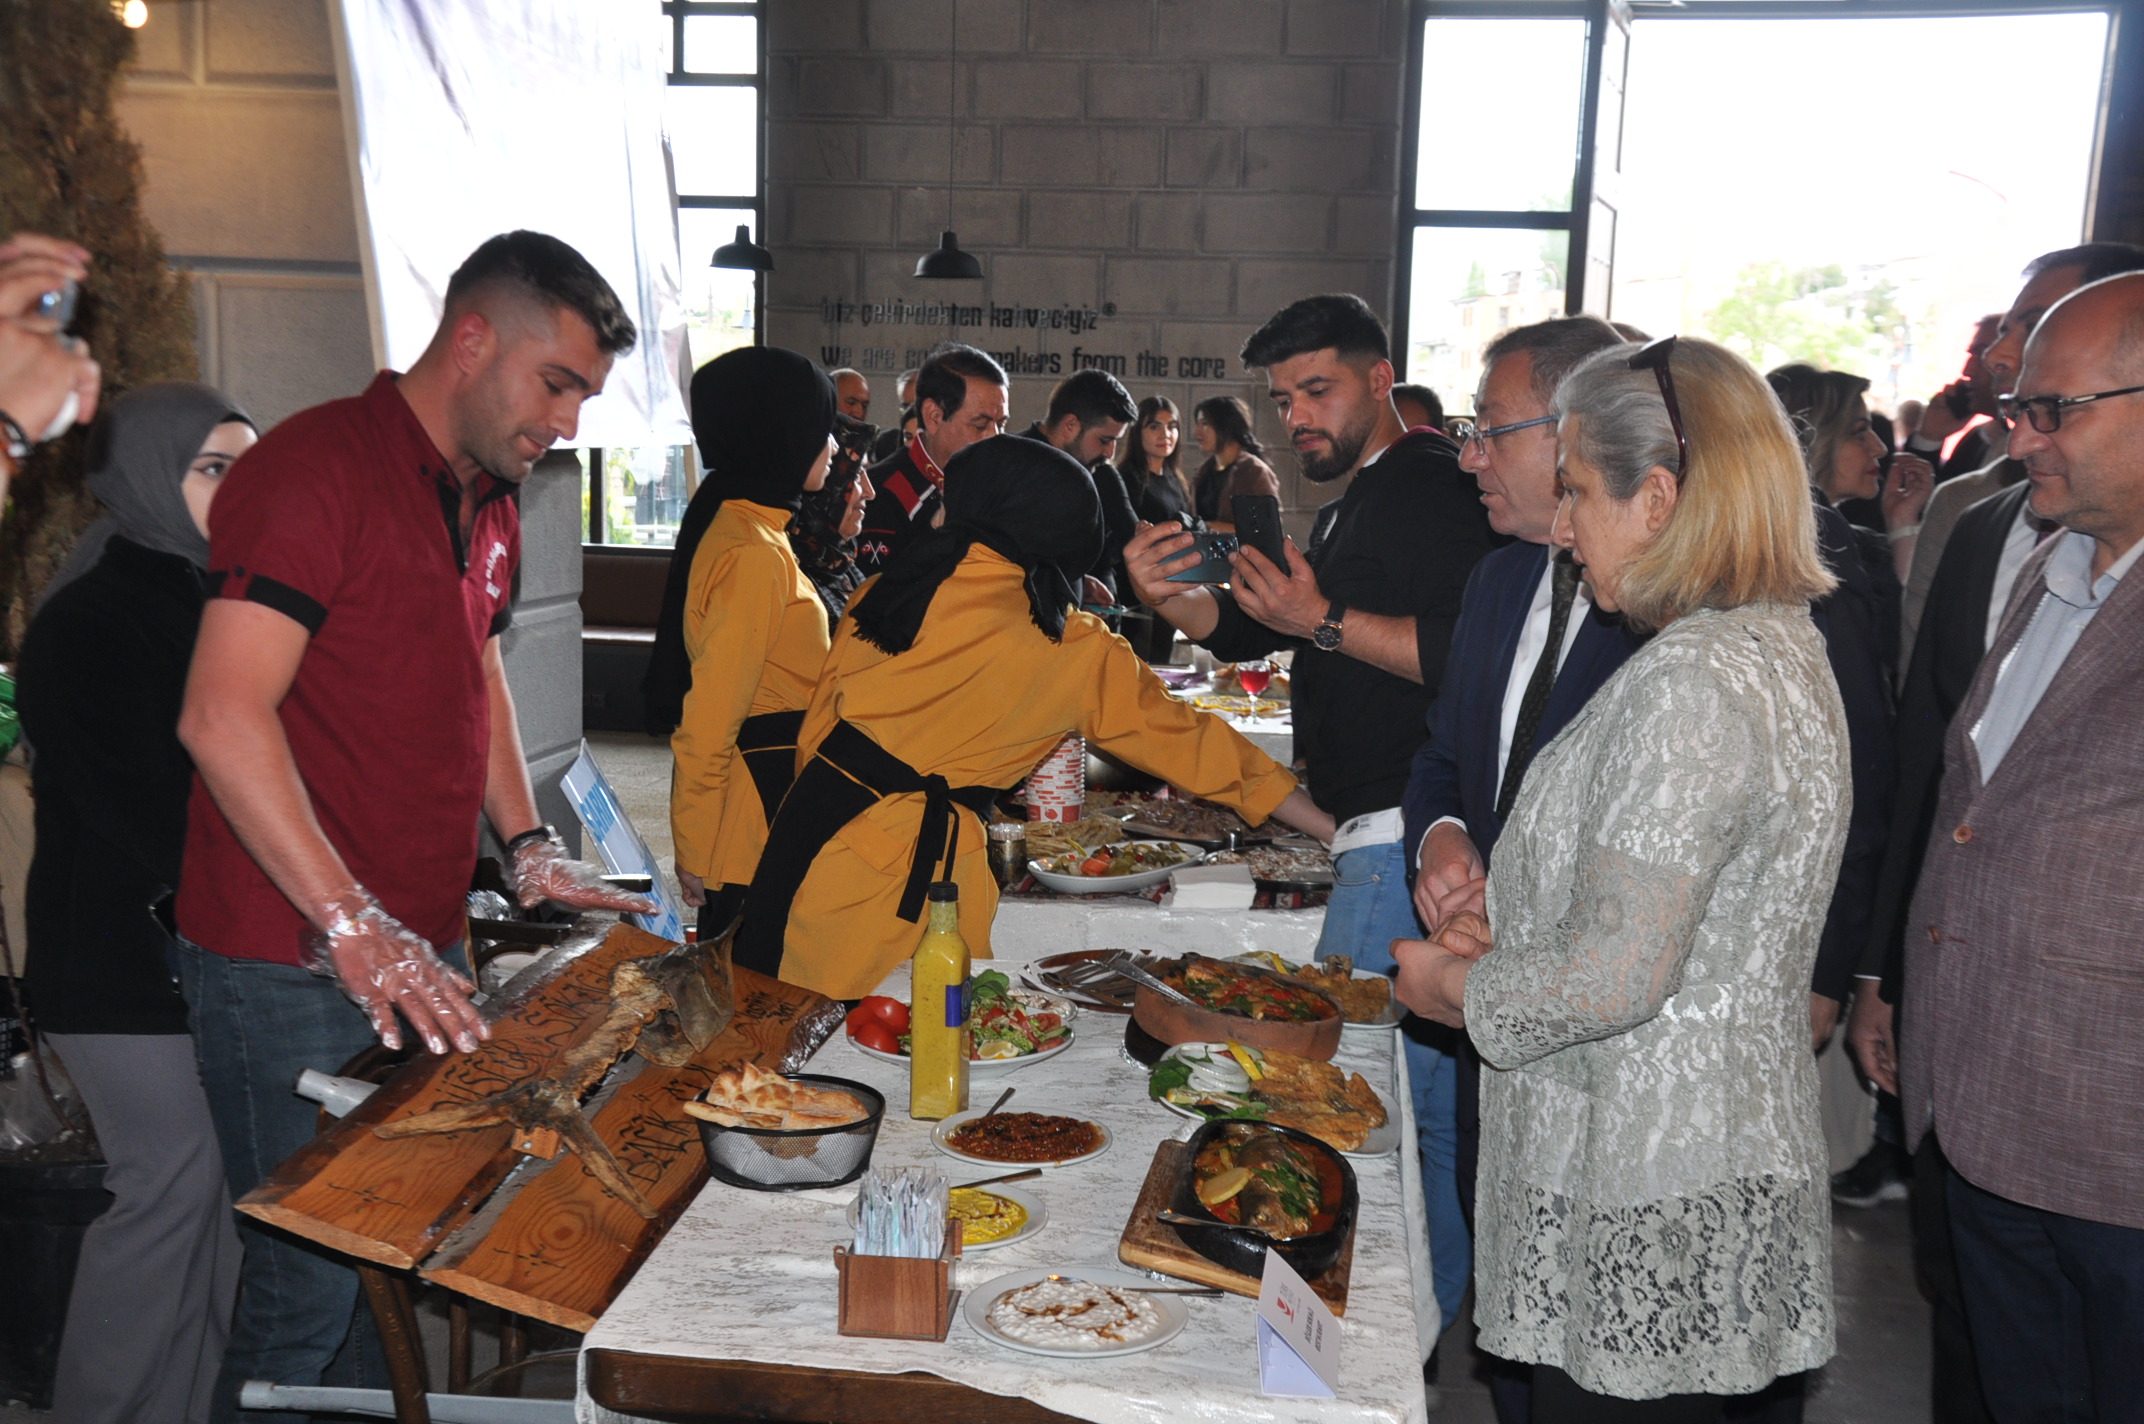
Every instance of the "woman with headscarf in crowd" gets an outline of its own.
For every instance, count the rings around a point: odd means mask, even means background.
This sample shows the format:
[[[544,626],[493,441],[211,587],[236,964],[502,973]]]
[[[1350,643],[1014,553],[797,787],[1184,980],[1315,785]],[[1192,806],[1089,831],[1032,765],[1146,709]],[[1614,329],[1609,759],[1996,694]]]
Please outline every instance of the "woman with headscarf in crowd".
[[[774,822],[736,941],[737,962],[837,998],[865,995],[915,951],[926,887],[936,879],[959,884],[961,930],[976,958],[987,958],[998,895],[981,834],[996,795],[1024,777],[1070,732],[1185,791],[1233,807],[1255,826],[1272,816],[1328,839],[1333,828],[1284,769],[1219,720],[1175,700],[1143,661],[1097,617],[1077,610],[1080,579],[1100,556],[1105,528],[1093,481],[1077,460],[1039,441],[1000,435],[962,450],[946,467],[944,524],[915,541],[853,599],[804,718],[797,779]]]
[[[826,608],[831,631],[865,577],[854,558],[854,542],[861,528],[865,506],[875,491],[864,468],[863,451],[853,446],[843,432],[868,433],[871,427],[839,412],[835,414],[837,450],[823,488],[806,491],[788,532],[790,544],[807,578],[812,582]]]
[[[697,370],[691,385],[692,420],[706,473],[680,524],[648,684],[681,685],[671,743],[674,759],[671,811],[676,873],[686,905],[700,908],[700,932],[711,939],[733,919],[758,862],[770,821],[792,778],[798,727],[830,645],[825,607],[792,548],[787,532],[807,493],[824,486],[834,453],[834,384],[810,359],[778,347],[746,347],[726,353]]]
[[[1276,472],[1262,459],[1263,447],[1253,432],[1249,408],[1237,397],[1217,396],[1199,402],[1194,409],[1194,436],[1199,448],[1208,455],[1193,481],[1197,516],[1211,529],[1233,533],[1232,497],[1240,495],[1279,495],[1279,486]]]
[[[54,1387],[55,1416],[85,1424],[174,1424],[204,1417],[224,1351],[240,1258],[219,1151],[172,962],[173,939],[153,909],[177,888],[193,769],[176,731],[203,602],[211,505],[226,470],[257,438],[252,422],[227,396],[205,386],[174,382],[143,386],[111,402],[89,437],[87,486],[106,509],[47,588],[26,634],[17,671],[20,718],[33,751],[36,847],[26,889],[26,935],[37,948],[25,974],[37,1021],[79,1088],[107,1162],[103,1184],[115,1200],[86,1232],[72,1288]]]
[[[1532,1364],[1535,1421],[1715,1421],[1728,1401],[1823,1363],[1834,1351],[1828,1168],[1808,1026],[1807,990],[1847,830],[1850,777],[1844,708],[1808,605],[1834,583],[1821,562],[1796,440],[1758,373],[1711,342],[1671,338],[1599,351],[1565,378],[1554,397],[1563,501],[1552,536],[1580,565],[1596,606],[1651,637],[1528,766],[1486,883],[1485,919],[1457,911],[1433,942],[1396,942],[1398,998],[1417,1013],[1466,1030],[1483,1061],[1474,1310],[1484,1349]]]
[[[1189,531],[1201,528],[1193,504],[1191,485],[1181,469],[1179,412],[1176,404],[1164,396],[1154,395],[1141,400],[1128,442],[1128,450],[1117,467],[1140,520],[1151,525],[1174,521]],[[1144,624],[1135,624],[1124,634],[1150,663],[1166,663],[1174,647],[1174,629],[1166,620],[1156,617]]]

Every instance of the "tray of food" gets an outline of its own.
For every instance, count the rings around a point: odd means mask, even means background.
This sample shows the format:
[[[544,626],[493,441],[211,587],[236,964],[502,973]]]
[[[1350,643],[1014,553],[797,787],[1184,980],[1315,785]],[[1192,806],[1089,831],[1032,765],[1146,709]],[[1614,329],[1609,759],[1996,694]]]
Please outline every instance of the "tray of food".
[[[1357,969],[1350,956],[1330,955],[1321,960],[1298,965],[1270,952],[1254,951],[1234,958],[1234,962],[1255,964],[1302,983],[1330,997],[1341,1010],[1346,1030],[1367,1031],[1397,1028],[1407,1013],[1394,997],[1391,977],[1377,971]]]
[[[1148,1095],[1168,1110],[1195,1120],[1267,1121],[1306,1132],[1347,1155],[1366,1158],[1388,1155],[1399,1146],[1401,1121],[1396,1105],[1358,1073],[1345,1073],[1330,1063],[1238,1044],[1178,1044],[1167,1049],[1148,1075]]]
[[[1142,983],[1135,992],[1132,1019],[1139,1028],[1163,1044],[1234,1041],[1328,1061],[1339,1046],[1344,1019],[1333,1000],[1317,990],[1259,965],[1188,955],[1153,967],[1150,972],[1179,997],[1166,995]]]
[[[1126,839],[1123,816],[1100,813],[1090,807],[1084,819],[1073,822],[1030,821],[1025,823],[1024,838],[1029,858],[1050,859],[1071,854],[1091,855],[1095,850],[1120,843]]]
[[[1205,863],[1214,864],[1243,863],[1250,868],[1254,884],[1261,889],[1282,892],[1301,892],[1330,891],[1337,881],[1334,868],[1328,852],[1314,846],[1290,846],[1269,845],[1214,852]]]
[[[1078,1264],[1012,1272],[969,1291],[963,1309],[964,1319],[978,1335],[1001,1346],[1033,1354],[1066,1358],[1102,1358],[1133,1354],[1155,1348],[1180,1334],[1189,1320],[1188,1308],[1179,1296],[1140,1290],[1154,1281],[1114,1267]]]
[[[1147,889],[1164,882],[1175,869],[1198,863],[1205,854],[1200,846],[1165,840],[1143,840],[1126,842],[1084,854],[1077,851],[1055,857],[1030,859],[1028,869],[1037,881],[1048,889],[1067,894],[1096,894],[1127,893]]]
[[[1180,1175],[1193,1161],[1187,1143],[1167,1139],[1157,1145],[1147,1175],[1121,1234],[1118,1249],[1119,1259],[1129,1266],[1212,1287],[1254,1299],[1261,1294],[1262,1257],[1248,1274],[1228,1268],[1187,1244],[1208,1228],[1191,1228],[1180,1231],[1159,1216],[1170,1209]],[[1311,1289],[1339,1316],[1347,1315],[1355,1236],[1349,1230],[1332,1264],[1305,1278]]]
[[[1233,837],[1236,845],[1272,839],[1272,832],[1256,831],[1234,810],[1195,798],[1177,796],[1161,798],[1135,793],[1115,794],[1110,801],[1089,806],[1088,815],[1122,818],[1122,829],[1135,836],[1189,842],[1208,850],[1225,848]]]
[[[971,1036],[970,1075],[987,1076],[1012,1071],[1055,1056],[1070,1047],[1075,1034],[1069,1023],[1075,1011],[1073,1004],[1045,993],[1015,987],[1002,971],[991,969],[973,975],[966,983],[967,1025]],[[874,995],[861,1000],[845,1020],[848,1037],[861,1053],[881,1061],[907,1064],[910,1052],[910,1006],[894,997]]]
[[[948,1117],[934,1126],[930,1134],[933,1145],[950,1157],[976,1165],[1066,1166],[1091,1160],[1108,1150],[1112,1138],[1106,1126],[1070,1116],[1022,1112],[988,1113],[974,1109]]]
[[[961,1222],[961,1253],[966,1254],[1010,1245],[1038,1234],[1050,1221],[1046,1205],[1032,1193],[999,1184],[986,1188],[952,1187],[948,1200],[949,1215]],[[857,1201],[851,1201],[847,1215],[852,1228],[860,1215]]]
[[[1138,951],[1105,948],[1064,952],[1030,961],[1023,969],[1022,977],[1029,985],[1042,992],[1059,996],[1083,1009],[1110,1014],[1130,1014],[1136,985],[1110,966],[1110,961],[1126,955],[1138,963],[1150,966],[1161,961],[1157,957]]]

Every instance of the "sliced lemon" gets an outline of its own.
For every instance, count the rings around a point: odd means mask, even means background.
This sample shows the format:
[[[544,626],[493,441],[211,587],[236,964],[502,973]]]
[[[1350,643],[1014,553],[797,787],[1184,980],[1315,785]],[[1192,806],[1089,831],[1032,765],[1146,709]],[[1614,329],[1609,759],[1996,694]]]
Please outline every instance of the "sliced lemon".
[[[1227,1048],[1232,1057],[1238,1062],[1250,1079],[1254,1082],[1261,1080],[1265,1076],[1255,1051],[1232,1040],[1227,1042]]]
[[[1242,1191],[1252,1178],[1249,1168],[1238,1166],[1224,1170],[1199,1183],[1195,1191],[1201,1203],[1211,1208],[1229,1200]]]
[[[988,1040],[980,1045],[975,1056],[979,1061],[1001,1061],[1022,1056],[1019,1047],[1010,1040]]]

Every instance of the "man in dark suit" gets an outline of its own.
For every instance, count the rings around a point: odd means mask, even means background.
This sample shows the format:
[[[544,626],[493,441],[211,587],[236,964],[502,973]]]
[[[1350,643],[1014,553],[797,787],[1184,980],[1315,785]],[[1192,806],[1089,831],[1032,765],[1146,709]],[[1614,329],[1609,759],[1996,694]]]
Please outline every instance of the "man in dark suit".
[[[990,355],[965,344],[948,342],[936,347],[917,375],[916,390],[921,425],[917,435],[891,457],[870,467],[867,475],[875,493],[866,505],[856,547],[856,561],[865,574],[881,573],[898,551],[937,521],[943,509],[943,467],[952,456],[969,445],[1003,432],[1008,412],[1008,377]]]
[[[2136,852],[2144,834],[2144,582],[2133,569],[2144,549],[2144,271],[2087,285],[2051,309],[2031,339],[2013,400],[2012,455],[2027,464],[2032,512],[2065,528],[2033,552],[1945,739],[1945,773],[1906,936],[1901,1083],[1909,1146],[1938,1134],[1952,1168],[1944,1190],[1964,1305],[1991,1414],[2004,1420],[2144,1418],[2144,1088],[2144,994],[2139,994],[2137,931],[2144,909]]]
[[[1492,529],[1517,541],[1483,557],[1468,579],[1427,741],[1414,756],[1403,806],[1405,863],[1418,868],[1413,898],[1418,915],[1432,929],[1458,908],[1480,908],[1481,877],[1532,753],[1557,733],[1638,646],[1616,617],[1595,611],[1569,560],[1552,560],[1547,540],[1558,509],[1555,423],[1548,411],[1556,384],[1583,359],[1624,339],[1597,317],[1543,321],[1507,332],[1486,350],[1473,431],[1461,447],[1461,465],[1478,484]],[[1449,1029],[1413,1020],[1405,1031],[1441,1049],[1449,1068],[1432,1080],[1431,1112],[1419,1113],[1426,1197],[1433,1225],[1445,1216],[1457,1223],[1436,1236],[1467,1243],[1478,1132],[1478,1063]],[[1491,1375],[1500,1419],[1526,1419],[1526,1376],[1516,1365]],[[1462,1296],[1471,1263],[1433,1248],[1439,1298]]]
[[[1105,603],[1133,597],[1122,571],[1123,549],[1137,530],[1138,518],[1130,496],[1114,464],[1120,442],[1131,422],[1137,418],[1137,408],[1123,385],[1106,371],[1090,369],[1077,372],[1054,386],[1045,415],[1021,434],[1070,454],[1090,472],[1101,501],[1106,533],[1104,548],[1096,565],[1089,571],[1088,602]]]
[[[1901,1000],[1909,914],[1935,818],[1947,730],[1998,630],[2020,571],[2050,526],[2032,515],[2023,465],[2006,458],[1993,472],[2001,489],[1960,514],[1941,549],[1902,687],[1897,724],[1898,780],[1891,833],[1877,887],[1869,946],[1863,960],[1846,1040],[1863,1072],[1886,1094],[1897,1093],[1897,1045],[1893,1007]],[[1923,1137],[1911,1160],[1916,1268],[1933,1302],[1933,1396],[1937,1418],[1968,1424],[1988,1418],[1960,1292],[1946,1204],[1949,1167],[1935,1132]],[[2144,248],[2099,242],[2042,255],[2027,267],[2025,284],[2000,323],[1996,342],[1982,357],[2001,396],[2012,393],[2027,341],[2049,308],[2090,280],[2144,268]],[[1902,1150],[1879,1143],[1872,1153]]]

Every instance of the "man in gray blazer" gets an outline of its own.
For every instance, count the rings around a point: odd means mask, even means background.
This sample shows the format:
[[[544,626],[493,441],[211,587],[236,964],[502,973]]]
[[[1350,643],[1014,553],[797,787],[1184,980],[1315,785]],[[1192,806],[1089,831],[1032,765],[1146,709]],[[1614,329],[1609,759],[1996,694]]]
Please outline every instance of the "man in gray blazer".
[[[2144,550],[2144,272],[2086,285],[2051,309],[2029,344],[2010,414],[2010,452],[2029,472],[2032,512],[2064,527],[2025,563],[1996,638],[1948,729],[1944,782],[1908,932],[1902,1097],[1910,1145],[1935,1130],[1954,1169],[1947,1193],[1961,1282],[1987,1402],[1998,1421],[2144,1418],[2144,1096],[2144,710],[2144,575],[2128,577]]]

